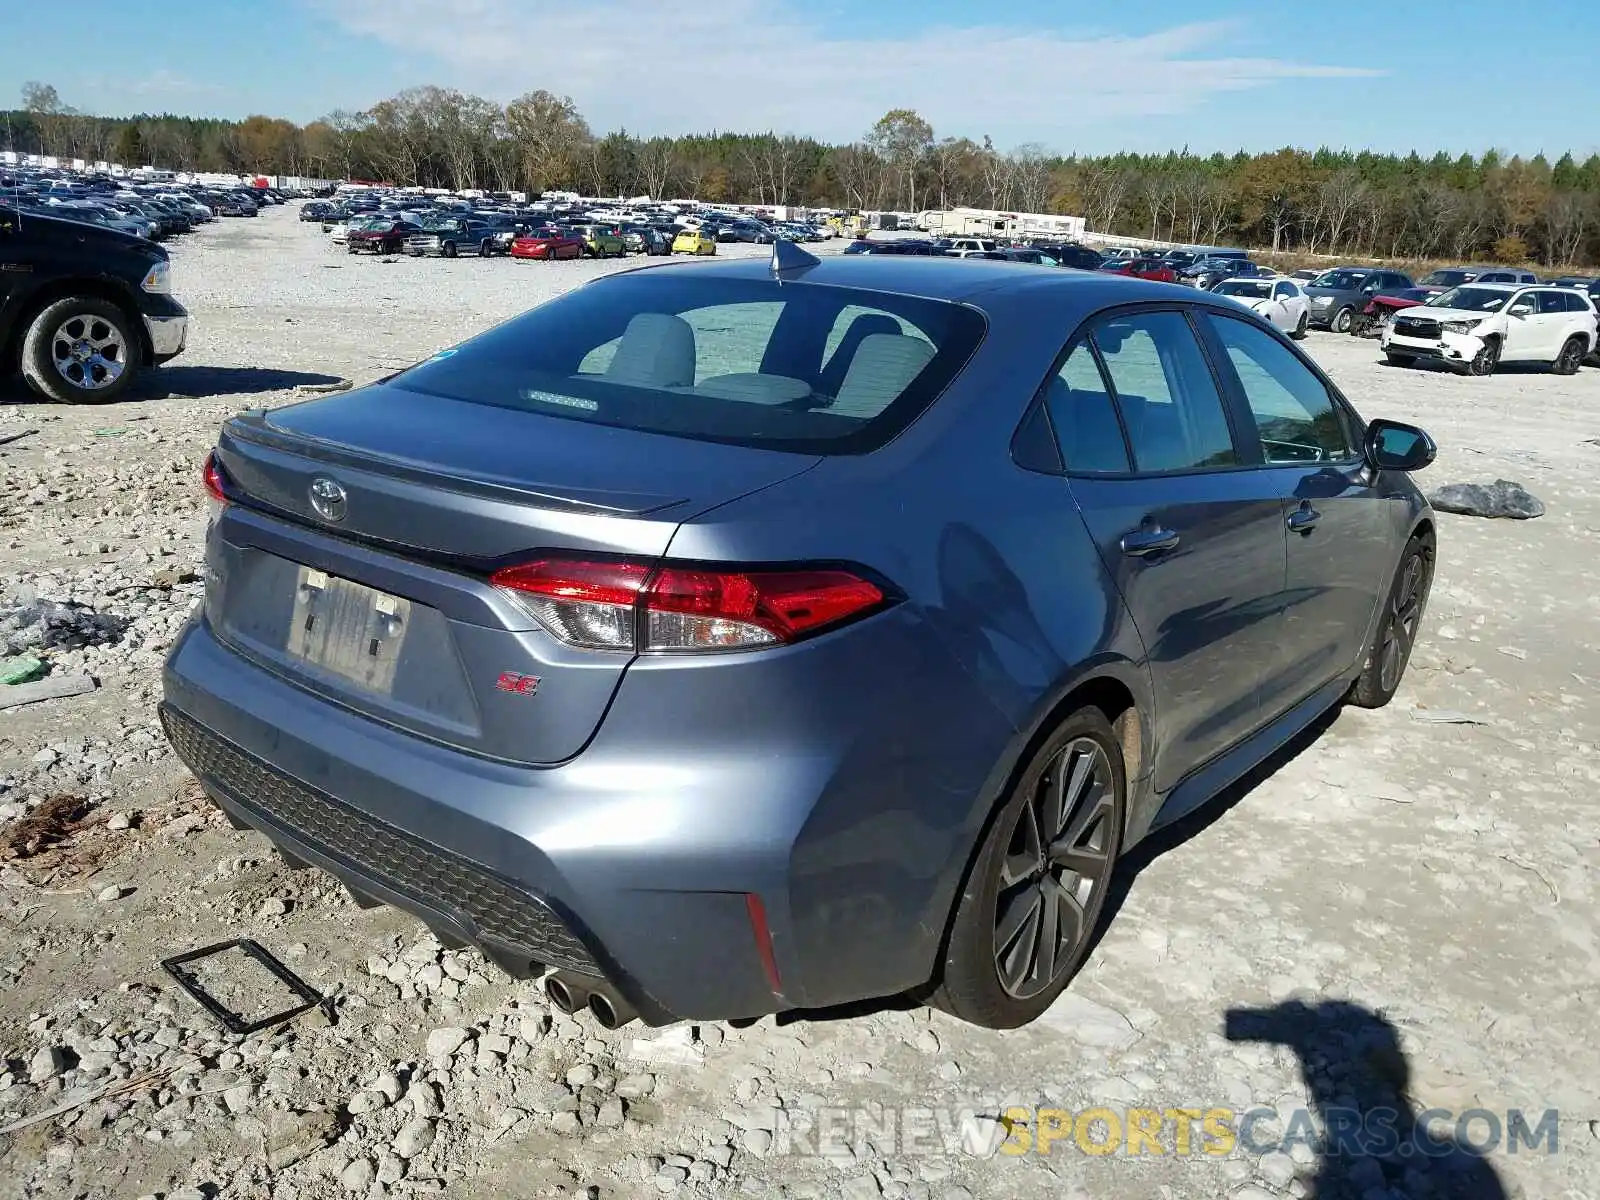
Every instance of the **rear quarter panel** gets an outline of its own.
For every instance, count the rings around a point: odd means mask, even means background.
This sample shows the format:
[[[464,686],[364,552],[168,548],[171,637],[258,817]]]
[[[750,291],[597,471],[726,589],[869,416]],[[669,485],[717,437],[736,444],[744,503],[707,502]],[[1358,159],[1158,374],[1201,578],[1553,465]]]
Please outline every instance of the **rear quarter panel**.
[[[977,838],[1032,738],[1073,684],[1101,672],[1121,679],[1141,702],[1150,702],[1143,647],[1104,571],[1063,478],[1022,471],[1010,458],[1012,434],[1080,316],[1070,304],[992,307],[988,337],[966,370],[939,400],[891,444],[870,455],[827,457],[811,472],[697,517],[680,528],[668,552],[675,558],[748,562],[846,561],[878,571],[905,595],[899,607],[835,636],[853,636],[880,676],[904,681],[899,689],[874,687],[878,708],[860,714],[861,736],[834,757],[833,774],[803,822],[790,865],[791,893],[780,910],[801,962],[851,962],[828,973],[856,994],[885,994],[926,981]],[[820,706],[850,703],[823,684],[804,702]]]

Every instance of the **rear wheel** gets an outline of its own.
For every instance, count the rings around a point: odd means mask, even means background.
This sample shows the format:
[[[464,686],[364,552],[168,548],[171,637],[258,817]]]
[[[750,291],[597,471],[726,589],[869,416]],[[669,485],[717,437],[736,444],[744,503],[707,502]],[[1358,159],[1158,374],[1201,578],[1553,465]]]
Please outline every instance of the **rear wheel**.
[[[1348,305],[1339,309],[1335,314],[1330,324],[1331,331],[1338,334],[1345,334],[1349,332],[1354,316],[1353,311]]]
[[[65,403],[106,403],[115,400],[129,386],[140,365],[141,345],[127,314],[109,301],[92,297],[68,298],[47,305],[30,323],[22,344],[21,363],[23,377],[32,390],[48,399]]]
[[[492,253],[492,248],[490,240],[486,239],[479,244],[479,256],[483,258],[491,257]]]
[[[1375,633],[1363,671],[1352,686],[1347,698],[1351,704],[1364,708],[1382,708],[1392,699],[1404,675],[1430,592],[1434,557],[1434,543],[1423,537],[1412,537],[1402,556]]]
[[[1122,840],[1126,782],[1121,751],[1112,728],[1098,708],[1085,708],[1067,718],[1029,760],[986,831],[952,919],[938,984],[929,1002],[956,1017],[988,1028],[1015,1028],[1034,1020],[1055,1001],[1087,956]]]
[[[1551,369],[1557,375],[1574,375],[1579,372],[1586,350],[1586,340],[1579,336],[1572,336],[1564,344],[1560,353],[1552,364]]]

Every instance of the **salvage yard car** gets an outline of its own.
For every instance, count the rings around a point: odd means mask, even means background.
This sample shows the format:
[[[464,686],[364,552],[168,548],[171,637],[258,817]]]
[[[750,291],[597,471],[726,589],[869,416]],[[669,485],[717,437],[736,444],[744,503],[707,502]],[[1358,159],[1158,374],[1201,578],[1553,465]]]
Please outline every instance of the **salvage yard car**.
[[[1258,278],[1247,276],[1218,282],[1210,290],[1215,294],[1237,300],[1283,331],[1297,338],[1305,336],[1309,322],[1309,300],[1296,281],[1289,279]]]
[[[389,254],[398,253],[412,236],[422,231],[420,226],[410,221],[385,218],[379,218],[366,221],[349,231],[347,238],[347,251],[352,254],[362,252]]]
[[[575,259],[583,257],[586,252],[586,240],[572,232],[553,225],[540,229],[532,230],[513,239],[509,252],[512,258],[542,260]]]
[[[596,258],[617,257],[625,257],[627,250],[625,242],[609,227],[596,224],[587,224],[575,227],[574,232],[583,238],[586,254]]]
[[[482,221],[458,218],[432,219],[406,238],[404,244],[405,254],[419,257],[435,255],[452,259],[465,252],[488,258],[501,250],[500,230]]]
[[[1420,360],[1439,362],[1473,375],[1491,375],[1500,362],[1544,362],[1555,374],[1574,375],[1597,344],[1596,306],[1585,294],[1573,289],[1476,282],[1444,292],[1426,303],[1397,312],[1384,333],[1381,346],[1390,363],[1406,367]]]
[[[0,380],[18,371],[32,391],[47,399],[67,403],[106,403],[120,398],[143,368],[164,363],[185,350],[189,314],[171,295],[169,256],[165,249],[141,237],[106,227],[40,215],[0,203]]]
[[[675,236],[672,245],[672,253],[708,256],[717,254],[715,239],[698,229],[684,229]]]
[[[781,241],[770,258],[673,265],[603,276],[409,369],[348,393],[231,417],[203,468],[214,511],[207,538],[204,599],[166,658],[161,720],[176,751],[231,820],[264,833],[294,863],[331,871],[358,899],[414,912],[449,946],[471,944],[516,977],[544,971],[550,1000],[607,1024],[743,1017],[911,993],[984,1027],[1018,1027],[1045,1012],[1090,952],[1119,854],[1229,785],[1341,701],[1381,707],[1399,688],[1430,592],[1435,518],[1409,476],[1435,453],[1420,429],[1362,417],[1296,344],[1233,301],[1184,288],[1006,262],[815,256]]]
[[[1363,310],[1372,296],[1415,286],[1409,277],[1399,272],[1360,267],[1341,267],[1326,271],[1305,286],[1310,300],[1310,324],[1341,334],[1347,333],[1356,314]]]

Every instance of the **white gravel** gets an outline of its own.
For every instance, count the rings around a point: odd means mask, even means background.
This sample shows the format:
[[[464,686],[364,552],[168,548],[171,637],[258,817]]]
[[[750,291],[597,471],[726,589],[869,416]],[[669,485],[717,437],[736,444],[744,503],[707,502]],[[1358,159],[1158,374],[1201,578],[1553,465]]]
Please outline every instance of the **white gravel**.
[[[1472,1177],[1306,1154],[1088,1155],[1068,1136],[1048,1154],[998,1152],[981,1137],[941,1139],[936,1112],[999,1117],[1008,1106],[1274,1109],[1285,1124],[1309,1098],[1358,1100],[1402,1082],[1417,1107],[1562,1110],[1558,1154],[1497,1152],[1490,1160],[1509,1195],[1595,1195],[1596,1161],[1597,838],[1587,805],[1600,779],[1600,600],[1592,548],[1600,531],[1600,371],[1565,379],[1523,371],[1479,381],[1380,366],[1374,343],[1315,334],[1306,345],[1366,414],[1420,420],[1442,445],[1425,484],[1516,479],[1550,507],[1526,524],[1441,517],[1439,578],[1419,649],[1396,703],[1381,712],[1344,711],[1273,773],[1130,865],[1128,895],[1069,998],[1033,1029],[983,1033],[914,1007],[811,1020],[607,1032],[559,1013],[470,954],[446,951],[400,913],[358,910],[325,875],[286,871],[260,838],[234,831],[202,804],[166,747],[154,718],[161,658],[199,592],[200,462],[221,418],[243,408],[292,402],[297,383],[379,377],[617,264],[383,260],[349,256],[281,208],[254,220],[217,222],[174,248],[175,289],[196,317],[190,349],[131,401],[106,408],[44,406],[7,393],[0,433],[38,431],[0,449],[0,614],[39,601],[82,604],[115,631],[44,648],[54,672],[89,672],[97,690],[0,713],[0,1127],[82,1099],[66,1113],[0,1137],[0,1196],[321,1198],[426,1194],[509,1196],[1055,1197],[1445,1195]],[[171,984],[160,958],[238,935],[259,937],[335,1001],[332,1023],[317,1011],[248,1039],[227,1034]],[[1225,1039],[1224,1011],[1296,1001],[1349,1004],[1305,1053]],[[17,848],[13,835],[59,795],[73,795],[68,843]],[[832,1139],[792,1138],[832,1108],[857,1112]]]

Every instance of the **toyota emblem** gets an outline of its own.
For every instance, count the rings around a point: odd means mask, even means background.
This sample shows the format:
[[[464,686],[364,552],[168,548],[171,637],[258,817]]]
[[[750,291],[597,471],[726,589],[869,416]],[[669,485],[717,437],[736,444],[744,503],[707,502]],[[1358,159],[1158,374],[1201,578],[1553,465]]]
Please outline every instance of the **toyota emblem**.
[[[318,477],[312,481],[309,490],[310,502],[317,515],[329,522],[341,522],[347,514],[347,496],[344,488],[336,481],[327,477]]]

